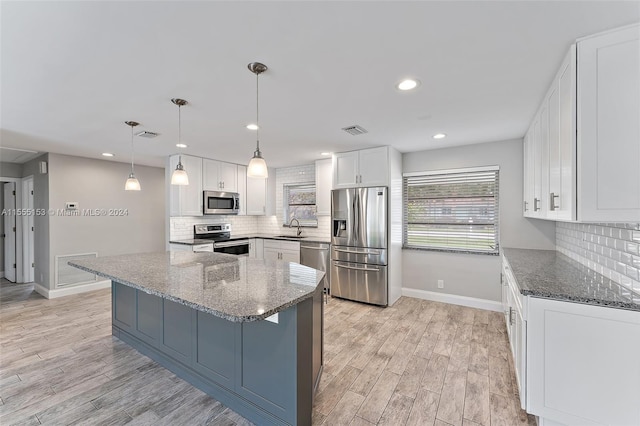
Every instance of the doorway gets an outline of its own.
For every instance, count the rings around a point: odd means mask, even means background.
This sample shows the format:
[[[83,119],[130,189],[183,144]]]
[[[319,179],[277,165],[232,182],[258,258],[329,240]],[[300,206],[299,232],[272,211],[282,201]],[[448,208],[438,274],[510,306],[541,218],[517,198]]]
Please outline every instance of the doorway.
[[[2,229],[0,234],[3,238],[2,247],[1,265],[0,271],[4,271],[4,276],[9,282],[26,283],[33,282],[35,275],[35,249],[34,238],[35,234],[34,217],[34,196],[33,175],[25,178],[2,178],[3,187],[2,202]]]

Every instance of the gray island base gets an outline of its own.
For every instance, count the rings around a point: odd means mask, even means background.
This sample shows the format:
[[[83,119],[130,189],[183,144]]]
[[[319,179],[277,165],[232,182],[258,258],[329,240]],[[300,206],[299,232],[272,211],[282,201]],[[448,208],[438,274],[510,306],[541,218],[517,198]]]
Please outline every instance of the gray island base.
[[[72,266],[112,279],[112,334],[253,422],[260,425],[311,425],[313,397],[322,372],[323,318],[322,286],[317,286],[324,273],[295,263],[275,262],[211,253],[168,252],[102,258],[70,262]],[[150,274],[143,278],[145,269]]]

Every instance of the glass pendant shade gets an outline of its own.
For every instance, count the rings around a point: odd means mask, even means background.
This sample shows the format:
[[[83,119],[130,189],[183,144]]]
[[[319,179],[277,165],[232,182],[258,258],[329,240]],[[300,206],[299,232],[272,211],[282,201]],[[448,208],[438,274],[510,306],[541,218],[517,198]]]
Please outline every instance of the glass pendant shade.
[[[125,185],[125,190],[128,191],[140,191],[141,187],[139,182],[135,176],[134,173],[130,173],[129,177],[126,182]]]
[[[268,170],[266,162],[262,157],[260,152],[256,151],[253,158],[249,162],[247,170],[247,176],[254,178],[268,178]]]
[[[174,185],[189,185],[188,175],[187,174],[182,165],[180,161],[179,162],[172,174],[171,180],[171,184]]]

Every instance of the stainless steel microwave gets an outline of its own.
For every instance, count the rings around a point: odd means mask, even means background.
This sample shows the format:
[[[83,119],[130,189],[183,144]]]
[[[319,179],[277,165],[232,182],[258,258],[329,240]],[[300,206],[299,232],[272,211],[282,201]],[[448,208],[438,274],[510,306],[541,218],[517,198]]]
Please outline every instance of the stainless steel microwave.
[[[240,207],[239,202],[239,194],[232,192],[208,191],[204,191],[203,195],[204,199],[204,208],[203,213],[206,215],[238,215]]]

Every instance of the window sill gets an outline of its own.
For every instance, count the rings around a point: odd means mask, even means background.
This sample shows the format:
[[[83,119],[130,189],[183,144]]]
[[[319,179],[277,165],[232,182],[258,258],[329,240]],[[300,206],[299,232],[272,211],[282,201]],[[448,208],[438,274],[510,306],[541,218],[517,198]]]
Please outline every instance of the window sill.
[[[431,248],[409,247],[403,246],[402,249],[405,250],[426,251],[431,252],[435,252],[457,254],[468,254],[475,255],[494,256],[498,256],[501,254],[498,252],[485,252],[458,250],[453,250]]]

